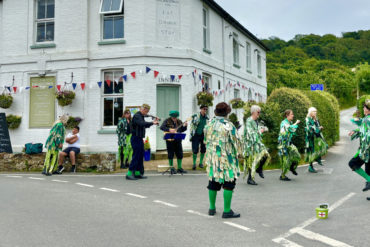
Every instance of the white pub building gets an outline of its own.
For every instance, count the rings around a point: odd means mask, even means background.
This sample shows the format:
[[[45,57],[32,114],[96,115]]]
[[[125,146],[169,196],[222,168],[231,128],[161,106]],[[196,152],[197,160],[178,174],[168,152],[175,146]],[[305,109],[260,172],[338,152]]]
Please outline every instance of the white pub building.
[[[0,93],[12,94],[13,102],[10,108],[4,109],[0,108],[0,112],[21,116],[22,120],[20,127],[9,131],[14,152],[20,152],[26,142],[45,143],[51,126],[57,117],[65,113],[83,119],[80,126],[82,152],[116,152],[117,146],[116,125],[125,107],[133,110],[144,103],[151,105],[150,114],[166,118],[170,110],[180,110],[180,119],[184,120],[199,111],[196,100],[196,94],[204,89],[214,94],[214,105],[222,101],[228,102],[235,97],[245,100],[265,101],[267,92],[266,73],[266,55],[267,47],[229,14],[212,0],[0,0]],[[156,127],[146,130],[150,140],[152,152],[165,148],[162,132]],[[77,96],[71,105],[60,107],[54,93],[60,90],[73,90]],[[184,150],[191,150],[188,136],[184,142]],[[209,113],[212,118],[214,108],[210,107]],[[238,114],[241,119],[241,110]]]

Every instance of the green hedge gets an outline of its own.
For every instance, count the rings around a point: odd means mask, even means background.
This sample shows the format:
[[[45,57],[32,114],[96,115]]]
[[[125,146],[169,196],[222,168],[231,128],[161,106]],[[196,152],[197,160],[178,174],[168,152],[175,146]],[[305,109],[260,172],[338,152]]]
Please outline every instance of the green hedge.
[[[370,99],[370,95],[364,95],[360,97],[357,102],[357,108],[359,111],[361,115],[361,118],[364,117],[363,105],[366,99]]]

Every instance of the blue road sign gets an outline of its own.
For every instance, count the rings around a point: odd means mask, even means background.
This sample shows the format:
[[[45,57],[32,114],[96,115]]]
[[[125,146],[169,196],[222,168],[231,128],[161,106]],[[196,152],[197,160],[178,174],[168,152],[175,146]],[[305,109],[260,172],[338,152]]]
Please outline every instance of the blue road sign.
[[[318,90],[323,91],[324,89],[324,88],[323,84],[311,84],[311,91],[314,91]]]

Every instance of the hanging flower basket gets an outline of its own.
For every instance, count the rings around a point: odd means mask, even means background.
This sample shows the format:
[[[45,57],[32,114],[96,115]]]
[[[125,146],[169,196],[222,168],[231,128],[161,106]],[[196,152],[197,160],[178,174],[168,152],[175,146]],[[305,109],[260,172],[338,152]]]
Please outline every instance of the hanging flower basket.
[[[70,116],[67,122],[66,127],[68,129],[72,129],[80,124],[80,123],[83,119],[79,117],[74,117]]]
[[[58,104],[63,107],[64,106],[66,106],[72,104],[73,100],[75,97],[75,93],[72,91],[58,91],[60,92],[56,92],[56,99],[58,100]]]
[[[20,126],[22,117],[21,116],[11,115],[12,114],[6,116],[6,118],[7,124],[9,129],[16,129]]]
[[[198,105],[213,106],[213,102],[214,98],[212,94],[209,92],[200,92],[196,95],[197,99]]]
[[[230,103],[233,109],[239,109],[244,107],[245,103],[239,98],[236,98],[232,100],[231,99]]]
[[[5,109],[9,108],[12,104],[13,100],[13,97],[11,95],[1,94],[0,97],[0,108],[4,108]]]

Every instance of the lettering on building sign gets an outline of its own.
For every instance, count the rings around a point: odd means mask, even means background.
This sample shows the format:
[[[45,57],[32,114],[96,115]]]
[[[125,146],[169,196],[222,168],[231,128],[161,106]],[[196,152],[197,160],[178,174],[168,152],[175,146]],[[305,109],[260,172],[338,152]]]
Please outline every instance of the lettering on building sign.
[[[157,40],[162,41],[165,45],[169,46],[174,44],[180,40],[180,5],[179,0],[157,0]]]
[[[160,83],[180,83],[180,79],[176,78],[173,80],[172,81],[170,77],[164,77],[166,78],[160,77],[158,79],[159,84]]]

